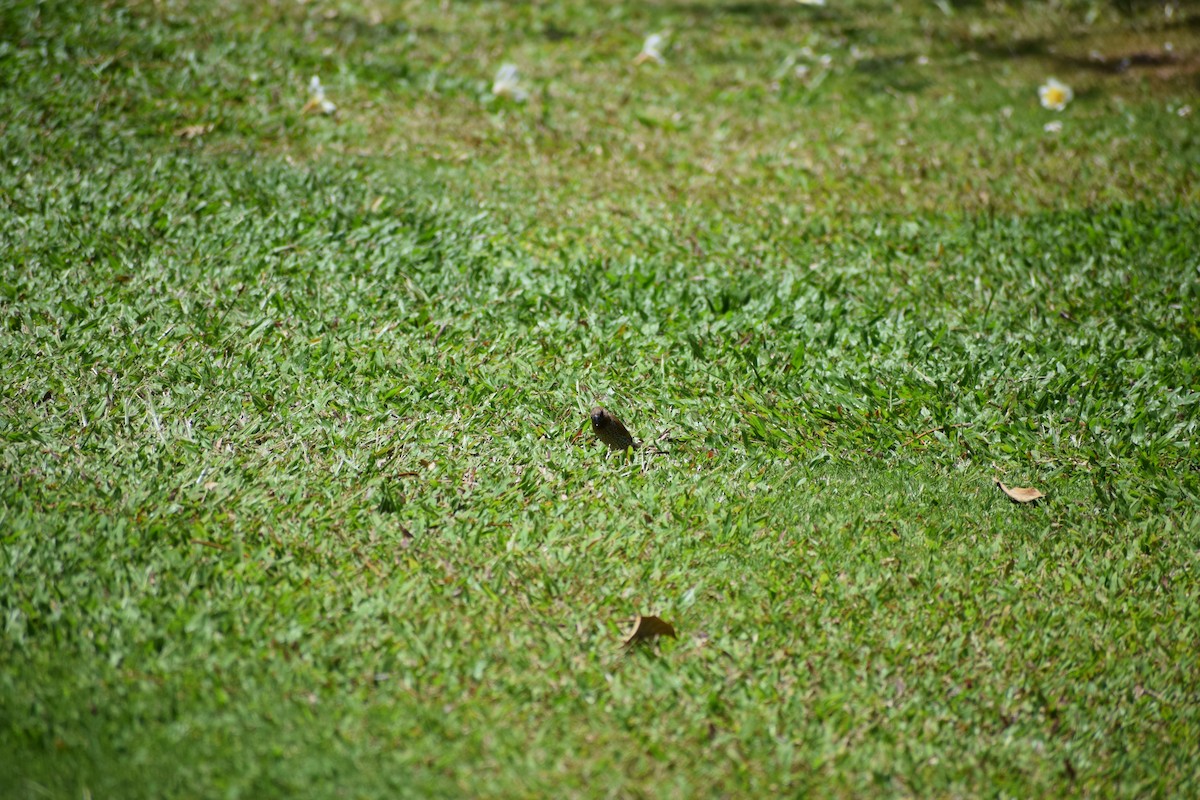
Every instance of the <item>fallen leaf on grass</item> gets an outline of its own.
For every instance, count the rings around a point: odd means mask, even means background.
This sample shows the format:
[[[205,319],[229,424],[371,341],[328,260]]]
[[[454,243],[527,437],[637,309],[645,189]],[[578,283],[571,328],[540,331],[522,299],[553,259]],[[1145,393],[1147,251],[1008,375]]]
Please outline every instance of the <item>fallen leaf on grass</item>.
[[[1019,503],[1029,503],[1044,497],[1043,493],[1034,488],[1022,488],[1016,487],[1010,488],[997,479],[996,483],[1003,492],[1013,501]]]
[[[175,136],[184,139],[193,139],[208,133],[213,130],[213,124],[198,124],[181,127],[174,132]]]
[[[637,643],[661,636],[678,637],[672,625],[655,616],[646,616],[638,615],[631,630],[627,635],[623,646],[629,647]]]

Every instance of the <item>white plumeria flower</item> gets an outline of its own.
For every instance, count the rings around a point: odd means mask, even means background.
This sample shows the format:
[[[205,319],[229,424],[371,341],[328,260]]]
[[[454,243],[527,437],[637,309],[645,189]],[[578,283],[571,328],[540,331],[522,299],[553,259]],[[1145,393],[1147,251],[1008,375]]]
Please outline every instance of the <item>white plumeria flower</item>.
[[[310,79],[309,86],[309,98],[303,109],[304,113],[319,113],[327,115],[333,114],[336,110],[336,105],[327,99],[324,88],[321,83],[318,76],[314,76]]]
[[[1045,84],[1039,87],[1038,92],[1041,105],[1045,108],[1056,111],[1062,111],[1073,98],[1073,92],[1071,88],[1051,76]]]
[[[648,36],[645,41],[641,50],[633,62],[639,64],[649,61],[653,61],[660,64],[666,63],[661,51],[663,40],[662,35],[656,33]]]
[[[492,86],[492,94],[497,97],[506,97],[519,102],[525,102],[528,98],[528,93],[520,86],[518,70],[514,65],[506,63],[499,68]]]
[[[328,100],[323,86],[318,76],[315,75],[311,77],[308,87],[309,98],[305,106],[306,111],[315,111],[326,114],[332,113],[336,110],[336,106],[332,102]]]
[[[1045,124],[1043,128],[1044,132],[1051,134],[1059,134],[1063,129],[1063,123],[1058,120],[1054,120]]]
[[[802,5],[813,6],[826,6],[826,0],[796,0],[796,2]]]

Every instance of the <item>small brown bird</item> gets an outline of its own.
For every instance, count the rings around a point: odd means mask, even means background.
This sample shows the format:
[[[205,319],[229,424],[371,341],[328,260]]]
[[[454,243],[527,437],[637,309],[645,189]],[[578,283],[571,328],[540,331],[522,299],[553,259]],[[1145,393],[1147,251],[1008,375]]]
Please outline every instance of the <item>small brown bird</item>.
[[[629,448],[637,447],[632,437],[621,421],[605,409],[599,406],[592,409],[590,416],[593,433],[612,451],[624,451]]]

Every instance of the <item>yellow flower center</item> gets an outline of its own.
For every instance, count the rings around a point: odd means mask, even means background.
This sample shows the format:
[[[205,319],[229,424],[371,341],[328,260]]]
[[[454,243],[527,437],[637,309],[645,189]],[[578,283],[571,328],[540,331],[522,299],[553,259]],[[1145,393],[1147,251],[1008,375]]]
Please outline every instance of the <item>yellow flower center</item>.
[[[1055,86],[1047,87],[1045,98],[1047,105],[1054,106],[1063,104],[1066,99],[1066,93],[1062,88]]]

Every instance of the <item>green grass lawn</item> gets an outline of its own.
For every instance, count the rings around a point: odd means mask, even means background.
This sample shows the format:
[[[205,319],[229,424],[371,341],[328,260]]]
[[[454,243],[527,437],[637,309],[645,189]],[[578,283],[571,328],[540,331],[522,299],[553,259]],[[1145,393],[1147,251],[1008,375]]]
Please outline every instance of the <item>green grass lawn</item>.
[[[188,0],[0,3],[0,797],[1188,797],[1200,790],[1200,9],[1189,3],[741,2],[445,2]],[[602,403],[652,446],[623,457],[604,453],[586,420]],[[659,614],[679,636],[623,650],[635,614]],[[528,100],[492,97],[492,77],[503,62],[518,66]],[[1075,90],[1064,111],[1042,109],[1036,89],[1053,75]],[[303,112],[314,73],[338,108],[330,116]],[[664,64],[632,63],[646,34],[665,33]],[[994,481],[1045,492],[1033,505],[1010,503]]]

